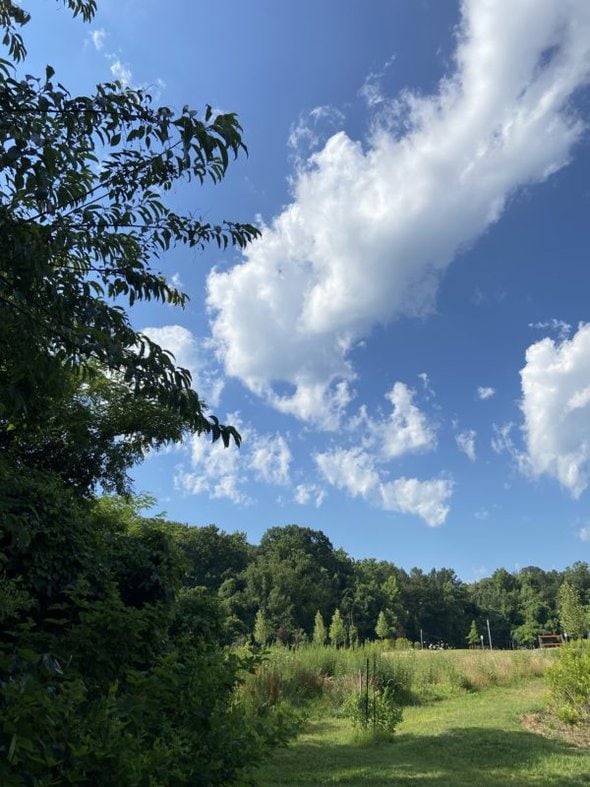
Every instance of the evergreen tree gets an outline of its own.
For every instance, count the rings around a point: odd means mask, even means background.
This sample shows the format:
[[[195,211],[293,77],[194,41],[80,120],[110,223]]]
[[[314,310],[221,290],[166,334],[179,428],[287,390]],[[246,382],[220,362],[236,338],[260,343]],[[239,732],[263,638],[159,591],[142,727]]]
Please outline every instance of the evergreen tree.
[[[314,620],[313,639],[313,643],[317,645],[325,645],[327,638],[327,633],[326,628],[323,617],[319,609],[316,613]]]
[[[333,614],[329,629],[330,643],[336,647],[341,647],[346,644],[347,636],[347,631],[346,626],[341,616],[340,610],[337,608]]]
[[[481,641],[480,635],[478,631],[476,621],[472,620],[470,628],[466,638],[469,646],[473,648],[479,646]]]
[[[375,628],[375,632],[378,638],[382,640],[388,639],[392,634],[392,627],[389,622],[386,614],[382,609],[379,613]]]

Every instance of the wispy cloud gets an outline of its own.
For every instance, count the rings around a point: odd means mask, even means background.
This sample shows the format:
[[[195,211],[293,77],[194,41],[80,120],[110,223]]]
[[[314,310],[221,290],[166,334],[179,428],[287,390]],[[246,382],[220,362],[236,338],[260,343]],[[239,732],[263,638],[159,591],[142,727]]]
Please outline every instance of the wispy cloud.
[[[189,460],[178,464],[175,477],[175,487],[185,493],[199,495],[204,494],[213,499],[227,499],[239,505],[248,505],[254,502],[252,489],[255,482],[282,487],[291,488],[290,470],[292,459],[291,451],[285,438],[277,433],[261,434],[249,424],[241,422],[238,414],[228,415],[228,420],[238,428],[243,438],[242,448],[238,449],[232,445],[227,449],[218,441],[212,445],[205,437],[193,435],[187,444],[190,454]]]
[[[294,497],[295,502],[301,505],[306,505],[311,504],[318,508],[322,505],[326,495],[326,493],[324,489],[316,484],[311,483],[309,484],[300,484],[296,486]]]
[[[458,447],[473,463],[476,459],[476,453],[475,442],[476,434],[475,430],[465,430],[455,435],[455,439]]]
[[[120,56],[113,53],[105,54],[110,63],[110,71],[114,79],[120,82],[124,86],[129,86],[133,79],[133,75],[129,65],[124,63],[121,59]]]
[[[100,53],[103,49],[105,40],[107,35],[105,29],[95,29],[90,32],[90,38],[96,50]]]
[[[477,398],[481,400],[486,400],[491,398],[495,395],[496,391],[493,387],[487,386],[479,386],[477,389]]]
[[[572,330],[572,326],[564,321],[553,318],[552,319],[535,323],[529,323],[529,327],[538,330],[549,330],[554,332],[559,340],[563,341],[565,339],[569,338]]]
[[[143,333],[156,343],[173,354],[177,365],[190,371],[193,381],[193,386],[208,405],[216,407],[219,403],[224,384],[222,371],[212,363],[206,347],[185,327],[178,325],[166,325],[159,327],[146,327],[142,329]]]

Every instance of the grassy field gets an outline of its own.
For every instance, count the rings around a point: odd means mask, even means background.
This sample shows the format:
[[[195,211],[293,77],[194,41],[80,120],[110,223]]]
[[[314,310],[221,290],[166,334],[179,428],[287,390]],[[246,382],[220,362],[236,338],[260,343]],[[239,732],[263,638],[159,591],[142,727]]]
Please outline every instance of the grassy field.
[[[467,652],[436,654],[411,654],[413,682],[423,693],[421,699],[415,695],[416,704],[404,707],[404,718],[391,741],[376,739],[352,729],[349,720],[336,717],[325,704],[312,707],[310,719],[300,736],[257,772],[254,782],[261,787],[273,785],[352,785],[376,787],[383,785],[412,785],[492,787],[498,785],[590,785],[590,749],[577,748],[559,738],[549,738],[526,729],[521,722],[522,716],[542,709],[546,704],[546,688],[541,676],[543,662],[536,661],[538,654],[475,654]]]

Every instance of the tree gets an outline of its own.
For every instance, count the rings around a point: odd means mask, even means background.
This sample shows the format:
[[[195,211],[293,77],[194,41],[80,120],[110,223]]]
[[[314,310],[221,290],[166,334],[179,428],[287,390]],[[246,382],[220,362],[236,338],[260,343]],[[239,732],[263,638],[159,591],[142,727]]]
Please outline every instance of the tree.
[[[246,150],[235,114],[216,114],[208,106],[201,115],[186,106],[177,114],[167,107],[155,107],[148,93],[113,82],[99,85],[92,96],[71,96],[48,66],[44,77],[16,77],[11,62],[0,60],[0,177],[0,436],[2,450],[24,450],[38,438],[53,403],[69,396],[73,377],[84,397],[84,384],[105,372],[133,397],[174,417],[174,424],[160,422],[161,432],[150,436],[147,443],[178,439],[178,431],[207,432],[227,445],[232,438],[239,444],[239,433],[206,414],[206,406],[192,388],[190,372],[176,367],[172,355],[135,329],[122,305],[150,299],[183,307],[187,298],[153,266],[165,251],[177,243],[199,248],[211,243],[243,247],[259,233],[254,226],[227,221],[212,223],[177,213],[161,199],[179,180],[220,182],[232,157]],[[9,0],[0,4],[0,19],[12,59],[21,61],[26,53],[18,27],[26,24],[30,15]],[[95,11],[95,0],[64,0],[72,10],[89,20]]]
[[[26,54],[20,30],[30,17],[14,0],[0,0],[0,24],[12,63],[0,59],[0,522],[0,711],[0,784],[228,784],[285,735],[260,707],[253,714],[236,698],[236,688],[258,660],[250,655],[230,653],[222,646],[226,633],[223,602],[204,587],[182,587],[188,558],[163,520],[143,520],[128,499],[96,498],[97,489],[128,491],[127,471],[148,450],[192,431],[239,444],[240,434],[208,415],[185,370],[176,368],[171,355],[134,329],[123,305],[153,299],[181,306],[187,299],[154,267],[159,256],[176,242],[199,248],[208,243],[243,245],[258,234],[254,227],[227,222],[213,225],[172,211],[161,198],[180,179],[221,180],[232,156],[245,150],[236,116],[154,107],[148,94],[113,83],[98,86],[93,96],[72,97],[47,67],[44,77],[17,76],[15,66]],[[93,16],[96,0],[64,0],[65,5],[88,21]],[[209,581],[214,584],[227,567],[214,566]]]
[[[476,621],[472,620],[470,628],[466,638],[469,647],[474,648],[480,645],[481,640],[480,635],[478,631]]]
[[[336,647],[341,647],[346,644],[347,636],[347,631],[346,626],[341,616],[340,610],[338,608],[334,611],[329,628],[330,643]]]
[[[268,643],[271,635],[271,631],[267,621],[263,610],[259,609],[256,614],[253,634],[255,643],[263,647]]]
[[[559,617],[563,631],[567,634],[569,638],[579,638],[585,636],[588,626],[587,614],[580,600],[580,595],[577,589],[566,580],[560,587],[558,595],[558,601]]]
[[[347,566],[340,555],[334,549],[330,541],[322,532],[295,525],[284,526],[270,528],[262,536],[255,560],[249,565],[245,573],[247,585],[246,590],[254,607],[263,607],[269,623],[274,632],[280,632],[280,640],[288,641],[299,628],[312,636],[315,612],[319,610],[326,617],[337,605]]]
[[[386,614],[382,609],[379,613],[375,627],[375,632],[378,638],[382,640],[387,639],[391,637],[393,633],[393,629],[387,618]]]
[[[326,628],[323,617],[319,609],[316,613],[314,620],[313,639],[314,644],[323,646],[326,642],[327,638],[327,633]]]

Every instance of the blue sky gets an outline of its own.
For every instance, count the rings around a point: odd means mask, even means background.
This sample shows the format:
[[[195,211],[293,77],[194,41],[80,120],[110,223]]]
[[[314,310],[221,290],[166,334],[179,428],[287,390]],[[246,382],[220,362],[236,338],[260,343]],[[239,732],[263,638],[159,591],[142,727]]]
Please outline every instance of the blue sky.
[[[221,187],[179,188],[170,196],[177,206],[206,217],[258,222],[263,236],[244,253],[175,249],[161,264],[192,298],[185,312],[151,305],[134,309],[133,322],[175,353],[179,363],[192,369],[196,387],[217,415],[241,428],[243,448],[224,450],[198,438],[148,459],[135,473],[137,489],[151,492],[171,519],[246,532],[254,543],[269,526],[296,523],[321,530],[354,557],[378,557],[405,567],[453,567],[466,582],[491,573],[497,566],[558,568],[590,557],[590,352],[589,273],[590,150],[589,146],[590,6],[586,0],[421,0],[323,0],[227,2],[217,5],[169,0],[165,14],[156,0],[103,0],[93,24],[83,25],[53,3],[38,4],[28,35],[32,73],[51,63],[72,92],[88,92],[97,81],[118,78],[134,86],[149,86],[160,103],[179,108],[185,103],[239,113],[250,155],[234,164]]]

